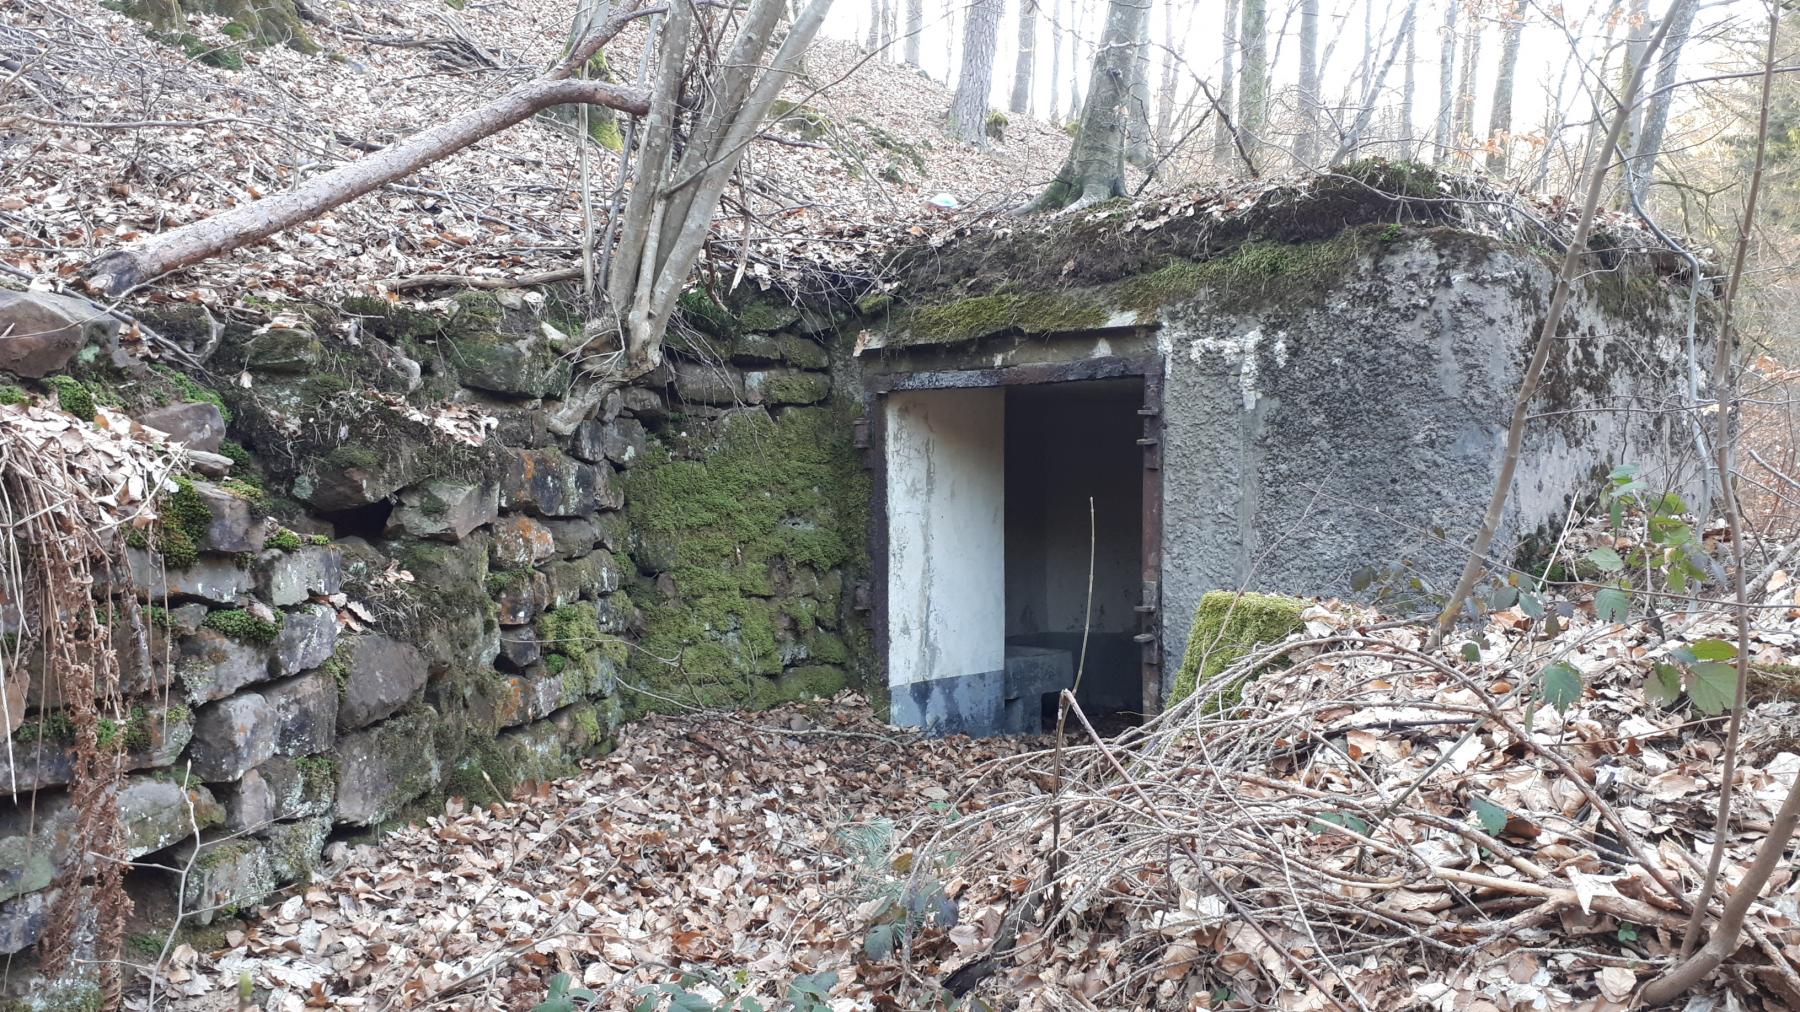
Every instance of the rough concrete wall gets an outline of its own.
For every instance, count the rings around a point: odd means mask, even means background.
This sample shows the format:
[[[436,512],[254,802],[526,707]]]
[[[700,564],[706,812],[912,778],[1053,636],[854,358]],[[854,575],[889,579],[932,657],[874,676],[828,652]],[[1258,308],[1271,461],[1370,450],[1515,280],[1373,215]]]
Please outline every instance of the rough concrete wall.
[[[1307,595],[1343,594],[1372,577],[1367,593],[1394,591],[1417,598],[1449,589],[1464,559],[1461,549],[1478,524],[1499,468],[1513,398],[1550,289],[1551,270],[1544,262],[1465,235],[1439,232],[1416,235],[1366,251],[1322,294],[1269,299],[1253,309],[1210,290],[1163,308],[1159,340],[1166,353],[1163,615],[1165,657],[1182,657],[1195,607],[1208,589],[1242,587]],[[1496,555],[1509,563],[1513,543],[1542,524],[1559,525],[1571,497],[1593,489],[1595,474],[1622,462],[1638,462],[1683,491],[1680,435],[1670,447],[1664,420],[1643,412],[1677,398],[1683,379],[1677,293],[1628,275],[1588,281],[1577,298],[1548,368],[1538,410],[1521,463]]]
[[[484,802],[520,781],[560,774],[607,745],[616,726],[713,661],[746,673],[733,694],[692,701],[756,704],[836,689],[857,678],[867,637],[854,601],[868,486],[826,477],[858,472],[846,414],[828,406],[833,317],[810,321],[777,304],[707,319],[724,337],[678,328],[672,364],[609,399],[567,436],[547,424],[569,382],[572,321],[549,292],[464,295],[418,312],[371,300],[254,325],[228,321],[210,375],[246,378],[212,390],[203,378],[92,353],[117,337],[74,331],[46,369],[0,374],[6,396],[59,401],[44,371],[71,371],[75,390],[218,455],[208,466],[230,475],[190,481],[165,502],[163,526],[133,539],[128,589],[149,606],[146,628],[120,631],[122,683],[112,736],[128,770],[119,799],[132,858],[180,866],[200,848],[184,896],[165,877],[128,875],[142,927],[166,929],[180,904],[191,926],[308,875],[326,842],[437,809],[449,793]],[[47,924],[52,878],[70,850],[69,740],[53,681],[39,675],[25,723],[0,761],[0,783],[16,777],[21,794],[0,806],[0,954],[28,952]],[[699,570],[676,550],[661,512],[630,513],[626,491],[642,490],[648,507],[669,485],[706,468],[727,471],[740,487],[697,489],[699,496],[767,501],[773,489],[798,489],[746,532],[674,528],[677,535],[724,537]],[[734,597],[763,621],[768,643],[753,643],[742,617],[670,631],[671,619],[700,615],[719,589],[702,585],[732,554],[757,561]],[[207,340],[212,326],[197,310],[157,315],[164,333]],[[656,697],[637,692],[636,655],[657,657]],[[9,978],[29,987],[23,962]]]

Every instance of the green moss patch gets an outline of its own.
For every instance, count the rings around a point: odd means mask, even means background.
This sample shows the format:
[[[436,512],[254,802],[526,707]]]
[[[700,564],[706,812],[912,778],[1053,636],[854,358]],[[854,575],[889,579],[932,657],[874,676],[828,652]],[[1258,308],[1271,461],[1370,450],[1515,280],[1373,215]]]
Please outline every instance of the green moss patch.
[[[801,587],[817,587],[820,573],[862,564],[871,485],[852,444],[850,418],[828,408],[794,408],[775,418],[761,411],[733,414],[682,456],[660,449],[631,472],[627,487],[627,509],[635,537],[634,553],[641,569],[666,573],[673,584],[673,595],[633,591],[645,621],[643,635],[628,664],[631,681],[653,692],[633,702],[644,710],[682,705],[768,705],[785,665],[782,647],[810,636],[835,658],[850,659],[841,640],[832,645],[817,628],[796,628],[795,614],[811,616],[812,608],[794,604]]]
[[[1001,332],[1043,333],[1087,329],[1105,324],[1109,314],[1104,308],[1052,291],[1034,294],[1004,294],[976,296],[947,303],[917,307],[906,314],[900,327],[906,336],[889,344],[939,344],[958,343]]]
[[[96,405],[92,392],[81,381],[69,376],[53,376],[44,381],[52,389],[57,397],[58,405],[62,410],[84,421],[92,421],[96,413]]]
[[[1378,233],[1353,228],[1326,240],[1302,243],[1259,241],[1244,244],[1228,255],[1204,261],[1179,260],[1153,272],[1125,281],[1118,286],[1118,299],[1125,307],[1148,314],[1170,303],[1193,298],[1205,291],[1223,308],[1243,309],[1277,300],[1285,306],[1318,299],[1337,285],[1365,251],[1376,247]]]
[[[1278,642],[1299,628],[1306,601],[1285,596],[1214,591],[1205,595],[1197,609],[1184,659],[1171,693],[1170,703],[1184,699],[1260,645]],[[1254,673],[1219,691],[1218,704],[1221,709],[1234,705],[1240,699],[1243,682],[1254,677]]]
[[[243,642],[266,645],[274,642],[281,630],[282,622],[262,619],[243,609],[224,609],[210,612],[202,622],[203,627],[211,629]]]

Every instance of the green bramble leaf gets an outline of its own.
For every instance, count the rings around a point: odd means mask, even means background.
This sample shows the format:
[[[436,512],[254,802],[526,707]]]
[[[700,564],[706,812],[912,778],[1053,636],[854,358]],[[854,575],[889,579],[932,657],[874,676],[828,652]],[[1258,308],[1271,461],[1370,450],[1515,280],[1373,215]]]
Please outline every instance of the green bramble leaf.
[[[1735,702],[1738,674],[1736,666],[1711,660],[1693,665],[1687,688],[1689,697],[1703,713],[1713,716],[1726,712]]]
[[[1568,664],[1555,663],[1544,667],[1540,677],[1539,698],[1562,714],[1580,698],[1583,692],[1583,683],[1579,672]]]
[[[1629,612],[1630,599],[1628,592],[1617,586],[1601,588],[1595,595],[1594,602],[1596,615],[1602,622],[1615,623],[1624,622]]]
[[[1668,705],[1678,701],[1683,690],[1681,671],[1675,666],[1664,663],[1657,663],[1645,684],[1645,695],[1652,700]]]
[[[1478,797],[1472,799],[1472,810],[1485,831],[1492,836],[1497,836],[1504,830],[1509,818],[1506,810],[1491,802]]]
[[[1601,547],[1590,551],[1587,556],[1588,560],[1605,572],[1618,572],[1624,568],[1624,563],[1617,551],[1609,547]]]
[[[1737,647],[1726,641],[1718,639],[1708,639],[1692,644],[1689,649],[1693,657],[1699,661],[1722,661],[1734,659],[1737,655]]]

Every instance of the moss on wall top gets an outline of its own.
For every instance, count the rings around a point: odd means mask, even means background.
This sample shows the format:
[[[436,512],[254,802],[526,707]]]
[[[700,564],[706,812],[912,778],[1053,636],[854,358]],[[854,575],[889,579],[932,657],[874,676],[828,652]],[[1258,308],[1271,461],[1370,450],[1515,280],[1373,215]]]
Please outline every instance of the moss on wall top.
[[[1402,239],[1422,237],[1459,255],[1478,251],[1483,259],[1503,247],[1534,258],[1545,253],[1542,234],[1508,217],[1518,199],[1471,177],[1449,177],[1415,164],[1368,158],[1320,176],[1221,193],[1143,201],[1115,200],[1072,215],[1030,219],[1004,227],[972,226],[895,255],[883,293],[864,298],[879,334],[872,346],[890,348],[958,343],[996,334],[1038,334],[1090,329],[1109,323],[1151,322],[1164,306],[1205,296],[1211,305],[1231,312],[1313,305],[1339,288],[1347,275]],[[1637,325],[1669,304],[1672,293],[1658,279],[1684,268],[1670,257],[1640,251],[1625,254],[1603,235],[1595,249],[1594,299],[1608,314]]]

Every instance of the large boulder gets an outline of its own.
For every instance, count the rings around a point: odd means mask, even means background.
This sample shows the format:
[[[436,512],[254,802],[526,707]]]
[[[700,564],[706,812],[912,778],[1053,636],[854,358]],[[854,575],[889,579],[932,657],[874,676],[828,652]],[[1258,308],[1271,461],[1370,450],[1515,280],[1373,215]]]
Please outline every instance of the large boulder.
[[[523,511],[539,517],[573,517],[589,515],[600,508],[616,508],[622,498],[613,480],[611,469],[578,462],[553,449],[511,451],[502,477],[500,505],[505,509]]]
[[[271,675],[280,677],[298,673],[324,664],[332,655],[337,645],[339,628],[335,610],[325,605],[308,605],[287,612],[281,630],[272,646],[269,666]]]
[[[432,479],[401,491],[400,504],[389,519],[389,528],[415,536],[459,542],[477,528],[496,519],[499,508],[499,487],[490,483],[476,483],[445,479]]]
[[[339,704],[339,686],[332,670],[321,670],[268,685],[259,690],[275,710],[277,726],[275,751],[277,755],[294,757],[310,755],[329,750],[335,742]]]
[[[340,591],[342,579],[341,553],[335,545],[308,545],[289,551],[274,550],[264,551],[255,575],[258,589],[276,607],[285,607],[301,603],[311,596],[328,596]]]
[[[126,557],[130,580],[140,596],[160,603],[165,598],[196,598],[218,604],[232,604],[255,587],[255,575],[230,556],[203,555],[193,565],[179,569],[167,567],[162,556],[143,549],[126,548]]]
[[[63,369],[76,352],[91,341],[108,348],[117,335],[120,325],[101,308],[84,300],[45,293],[0,290],[0,370],[28,378],[40,378]]]

